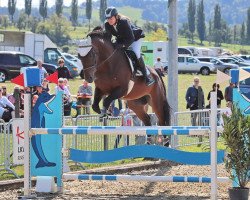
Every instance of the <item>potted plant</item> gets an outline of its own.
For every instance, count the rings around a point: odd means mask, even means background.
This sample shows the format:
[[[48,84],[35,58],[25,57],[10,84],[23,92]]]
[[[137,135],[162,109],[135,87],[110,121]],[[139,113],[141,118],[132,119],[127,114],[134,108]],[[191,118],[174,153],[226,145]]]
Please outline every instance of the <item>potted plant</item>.
[[[230,199],[235,200],[244,200],[244,199],[248,200],[249,188],[246,188],[247,183],[249,182],[250,176],[250,117],[243,114],[243,113],[237,105],[232,105],[232,114],[229,116],[223,115],[224,129],[222,133],[222,137],[224,140],[226,148],[228,154],[225,160],[225,166],[230,175],[230,179],[232,179],[234,183],[238,186],[236,187],[229,188],[229,195]]]

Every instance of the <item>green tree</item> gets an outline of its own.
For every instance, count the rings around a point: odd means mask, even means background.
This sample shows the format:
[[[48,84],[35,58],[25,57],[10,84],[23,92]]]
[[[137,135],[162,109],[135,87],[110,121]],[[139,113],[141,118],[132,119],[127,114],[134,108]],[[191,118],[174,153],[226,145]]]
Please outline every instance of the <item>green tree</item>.
[[[247,26],[246,24],[247,28],[246,33],[246,38],[249,45],[250,43],[250,8],[248,8],[247,13]]]
[[[195,19],[196,9],[196,5],[195,0],[189,0],[188,11],[188,22],[189,30],[191,34],[191,37],[192,43],[194,42],[194,38],[195,26]]]
[[[59,46],[62,46],[66,44],[70,38],[68,33],[69,33],[70,22],[64,17],[59,17],[55,14],[48,19],[48,20],[40,22],[39,23],[36,29],[36,33],[46,34],[53,42]]]
[[[221,28],[221,12],[219,4],[216,4],[214,11],[214,20],[213,25],[214,23],[214,29],[216,29],[220,30]]]
[[[28,16],[29,17],[31,13],[32,0],[25,0],[25,12]]]
[[[105,11],[107,8],[107,0],[100,0],[100,5],[99,14],[100,20],[103,24],[105,20]]]
[[[31,32],[36,32],[36,28],[37,28],[39,22],[38,18],[34,17],[33,18],[32,16],[28,18],[28,22],[29,26]]]
[[[213,39],[215,43],[215,46],[221,46],[222,37],[221,24],[221,13],[219,4],[216,4],[214,10],[214,14],[213,29],[214,27],[213,32]]]
[[[19,30],[19,31],[26,28],[27,16],[24,12],[21,12],[18,19],[17,23],[17,27]]]
[[[76,27],[77,23],[78,15],[78,0],[72,0],[71,7],[71,21],[73,26]]]
[[[40,0],[39,11],[39,12],[43,19],[44,22],[47,17],[47,0]]]
[[[213,36],[212,29],[212,20],[210,19],[209,21],[208,34],[209,45],[211,45],[212,37]]]
[[[89,32],[90,30],[90,22],[92,14],[92,0],[86,0],[86,18],[88,19],[89,23]]]
[[[9,19],[7,15],[0,15],[0,24],[1,26],[0,27],[4,27],[6,29],[9,25]]]
[[[205,38],[206,29],[205,22],[204,6],[203,0],[201,0],[198,6],[197,13],[197,30],[199,38],[201,42],[202,45]]]
[[[62,14],[63,8],[63,0],[56,0],[56,13],[59,18]]]
[[[245,23],[243,22],[241,26],[240,37],[241,37],[240,41],[242,45],[243,44],[245,43]]]
[[[233,30],[233,41],[235,45],[237,42],[237,25],[234,25]]]
[[[16,7],[16,0],[9,0],[8,3],[8,11],[10,16],[11,14],[11,20],[13,24],[14,15]]]

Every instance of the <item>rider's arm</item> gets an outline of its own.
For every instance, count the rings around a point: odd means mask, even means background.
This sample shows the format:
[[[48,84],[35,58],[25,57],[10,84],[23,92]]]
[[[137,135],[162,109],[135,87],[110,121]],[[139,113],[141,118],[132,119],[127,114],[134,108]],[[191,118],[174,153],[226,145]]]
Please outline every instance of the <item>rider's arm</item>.
[[[127,49],[135,40],[135,38],[132,30],[131,25],[129,21],[124,19],[125,20],[120,20],[120,28],[122,31],[123,40],[123,44]]]

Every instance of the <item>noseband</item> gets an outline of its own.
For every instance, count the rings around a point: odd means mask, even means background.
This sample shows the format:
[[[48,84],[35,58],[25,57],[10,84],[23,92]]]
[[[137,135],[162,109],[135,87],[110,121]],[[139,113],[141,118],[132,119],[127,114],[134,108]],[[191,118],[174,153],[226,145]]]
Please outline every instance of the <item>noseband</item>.
[[[112,57],[117,51],[117,49],[115,49],[110,56],[103,61],[97,65],[96,58],[95,60],[95,64],[90,67],[89,67],[85,69],[82,70],[84,71],[89,70],[93,68],[97,68],[101,66],[102,65]],[[90,52],[95,55],[96,55],[96,53],[94,49],[92,43],[91,45],[85,46],[79,46],[79,48],[91,48],[88,54],[82,57],[86,57]]]

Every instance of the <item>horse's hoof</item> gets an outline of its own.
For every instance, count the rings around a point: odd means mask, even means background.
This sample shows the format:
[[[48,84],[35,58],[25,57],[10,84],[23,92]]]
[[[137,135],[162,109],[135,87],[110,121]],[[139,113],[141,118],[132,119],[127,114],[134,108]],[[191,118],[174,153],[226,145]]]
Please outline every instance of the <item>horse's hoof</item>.
[[[101,112],[100,108],[96,106],[92,106],[93,111],[97,113],[97,114],[101,114]]]

